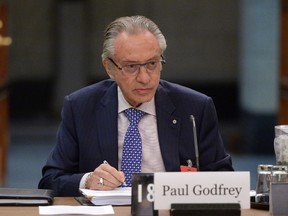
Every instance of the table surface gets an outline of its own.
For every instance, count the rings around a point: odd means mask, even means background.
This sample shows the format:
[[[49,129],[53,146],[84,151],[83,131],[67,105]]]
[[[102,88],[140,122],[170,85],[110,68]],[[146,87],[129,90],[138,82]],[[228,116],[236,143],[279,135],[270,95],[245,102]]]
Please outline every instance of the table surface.
[[[37,206],[1,206],[0,209],[0,215],[3,216],[17,216],[24,215],[35,216],[39,216],[39,211]],[[53,205],[70,205],[74,206],[81,205],[72,197],[56,197],[55,196]],[[270,211],[265,210],[249,209],[242,209],[241,212],[241,216],[271,216],[269,212]],[[113,208],[115,212],[115,215],[120,216],[124,216],[131,215],[130,211],[130,207],[126,206],[118,206]],[[169,211],[159,211],[159,216],[169,216]]]

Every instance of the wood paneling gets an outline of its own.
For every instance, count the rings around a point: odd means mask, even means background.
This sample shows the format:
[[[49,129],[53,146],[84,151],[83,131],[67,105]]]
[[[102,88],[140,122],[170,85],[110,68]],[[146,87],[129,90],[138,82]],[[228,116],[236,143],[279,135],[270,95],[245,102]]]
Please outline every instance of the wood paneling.
[[[280,58],[280,76],[279,80],[280,94],[280,106],[278,119],[278,123],[281,124],[288,124],[288,0],[282,0],[281,4],[281,32],[280,51],[281,49]]]
[[[8,103],[7,82],[7,71],[8,51],[8,47],[2,44],[0,39],[0,186],[4,183],[6,171],[7,152],[8,140]],[[7,36],[7,6],[3,3],[0,2],[0,21],[1,19],[0,28],[0,35],[2,39]]]

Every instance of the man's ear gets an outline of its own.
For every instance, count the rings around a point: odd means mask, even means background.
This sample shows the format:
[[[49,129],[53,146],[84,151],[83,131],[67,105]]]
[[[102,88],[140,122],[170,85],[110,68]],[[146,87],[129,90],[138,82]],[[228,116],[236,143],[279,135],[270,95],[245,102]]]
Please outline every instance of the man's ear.
[[[107,59],[104,59],[102,62],[103,65],[108,75],[111,79],[114,79],[114,72],[112,68],[110,67],[112,67],[110,63]]]

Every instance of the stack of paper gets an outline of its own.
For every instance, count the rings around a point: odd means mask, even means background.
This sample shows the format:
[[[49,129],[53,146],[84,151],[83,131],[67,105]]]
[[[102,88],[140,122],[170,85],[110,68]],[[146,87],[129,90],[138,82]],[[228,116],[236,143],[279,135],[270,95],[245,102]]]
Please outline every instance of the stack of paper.
[[[98,190],[80,189],[81,193],[87,198],[95,205],[131,205],[131,198],[132,194],[131,187],[121,187],[113,190],[105,191]]]

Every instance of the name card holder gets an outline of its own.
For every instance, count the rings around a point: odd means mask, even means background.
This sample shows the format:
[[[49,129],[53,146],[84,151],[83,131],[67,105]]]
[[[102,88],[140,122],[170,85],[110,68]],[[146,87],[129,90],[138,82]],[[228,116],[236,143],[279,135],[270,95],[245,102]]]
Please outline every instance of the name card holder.
[[[131,215],[134,216],[158,216],[158,210],[154,210],[154,177],[153,173],[134,173],[132,176],[132,194],[131,211]]]
[[[171,209],[171,204],[187,204],[187,207],[199,208],[199,204],[207,204],[207,206],[211,205],[216,210],[219,205],[228,204],[228,203],[233,204],[239,203],[241,209],[250,209],[250,176],[249,172],[177,172],[154,173],[154,190],[155,194],[154,199],[154,208],[158,210],[165,210]]]
[[[209,216],[239,216],[241,215],[241,211],[240,204],[238,203],[232,203],[206,204],[207,203],[190,204],[184,203],[186,204],[182,204],[176,203],[178,204],[171,204],[170,215],[173,216],[204,216],[202,215]]]

